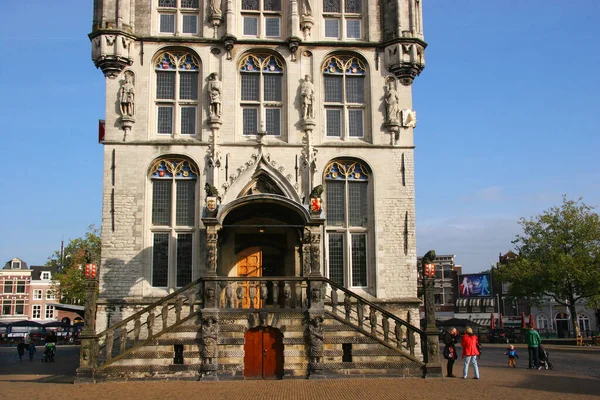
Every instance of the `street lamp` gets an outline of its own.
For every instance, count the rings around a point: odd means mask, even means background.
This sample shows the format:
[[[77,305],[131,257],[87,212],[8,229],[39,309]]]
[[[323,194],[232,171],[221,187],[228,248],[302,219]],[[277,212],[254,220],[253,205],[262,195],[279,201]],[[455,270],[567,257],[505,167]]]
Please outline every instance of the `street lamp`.
[[[422,257],[423,290],[425,311],[426,325],[425,334],[427,342],[427,352],[426,365],[427,375],[434,376],[441,376],[441,365],[439,362],[439,333],[435,324],[435,308],[434,293],[435,289],[434,285],[435,271],[435,265],[434,263],[436,256],[435,250],[431,250]]]
[[[425,263],[425,268],[424,273],[426,278],[434,278],[435,276],[435,264],[431,263],[427,263],[426,265]]]

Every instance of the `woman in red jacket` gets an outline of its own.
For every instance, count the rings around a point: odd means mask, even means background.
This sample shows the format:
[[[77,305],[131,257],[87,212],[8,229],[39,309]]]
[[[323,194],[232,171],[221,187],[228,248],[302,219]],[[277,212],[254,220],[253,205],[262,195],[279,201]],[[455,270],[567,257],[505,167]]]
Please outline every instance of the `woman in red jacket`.
[[[467,327],[464,334],[462,338],[461,344],[463,349],[462,357],[465,361],[464,360],[463,375],[463,379],[467,378],[469,364],[473,364],[474,376],[475,379],[479,379],[479,371],[477,361],[477,357],[481,354],[478,348],[479,342],[477,336],[475,336],[471,327]]]

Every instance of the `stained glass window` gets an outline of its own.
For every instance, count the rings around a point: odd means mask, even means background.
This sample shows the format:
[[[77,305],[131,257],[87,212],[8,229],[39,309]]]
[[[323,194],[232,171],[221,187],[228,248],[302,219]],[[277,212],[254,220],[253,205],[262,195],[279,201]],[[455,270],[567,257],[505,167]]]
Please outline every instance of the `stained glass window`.
[[[152,225],[151,229],[153,233],[152,266],[152,286],[163,287],[183,286],[191,281],[193,260],[192,255],[192,244],[194,239],[196,223],[196,196],[198,176],[198,170],[196,166],[185,158],[164,158],[155,161],[150,170],[150,175],[152,186]]]
[[[332,56],[325,60],[322,67],[324,83],[324,92],[326,115],[326,136],[332,138],[337,137],[345,140],[351,138],[364,138],[365,83],[366,67],[362,60],[352,56],[341,55],[339,56]]]
[[[200,62],[196,56],[187,52],[164,52],[155,57],[154,63],[156,72],[157,134],[171,134],[194,135],[198,134],[197,124],[199,101],[199,76]]]
[[[369,169],[360,162],[352,160],[337,160],[329,163],[325,170],[325,198],[326,230],[328,237],[329,278],[339,283],[347,282],[354,287],[368,287],[368,241],[370,228],[369,223]]]
[[[243,123],[242,134],[247,135],[257,135],[259,125],[265,127],[267,135],[279,136],[282,132],[283,82],[283,64],[279,58],[269,54],[249,54],[241,59],[239,66],[241,77],[241,103]]]

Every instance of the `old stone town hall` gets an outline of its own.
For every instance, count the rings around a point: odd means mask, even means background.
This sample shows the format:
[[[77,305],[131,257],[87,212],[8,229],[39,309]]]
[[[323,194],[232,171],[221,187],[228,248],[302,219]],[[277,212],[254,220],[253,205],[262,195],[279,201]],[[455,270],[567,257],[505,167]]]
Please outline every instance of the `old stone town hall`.
[[[427,350],[425,333],[419,329],[415,232],[414,130],[417,119],[411,103],[413,79],[425,68],[421,0],[95,0],[91,41],[93,63],[106,75],[102,240],[97,302],[88,302],[86,321],[93,329],[82,347],[80,375],[96,379],[115,377],[195,377],[206,379],[317,377],[340,374],[422,375],[438,349]]]

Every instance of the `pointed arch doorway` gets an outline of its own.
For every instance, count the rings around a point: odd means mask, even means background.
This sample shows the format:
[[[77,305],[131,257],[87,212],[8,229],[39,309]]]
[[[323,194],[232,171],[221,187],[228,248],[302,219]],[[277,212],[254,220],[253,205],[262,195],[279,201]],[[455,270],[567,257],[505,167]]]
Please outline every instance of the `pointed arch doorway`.
[[[258,327],[248,330],[244,336],[244,379],[281,379],[283,376],[283,333],[278,329],[269,326],[265,327]]]

